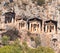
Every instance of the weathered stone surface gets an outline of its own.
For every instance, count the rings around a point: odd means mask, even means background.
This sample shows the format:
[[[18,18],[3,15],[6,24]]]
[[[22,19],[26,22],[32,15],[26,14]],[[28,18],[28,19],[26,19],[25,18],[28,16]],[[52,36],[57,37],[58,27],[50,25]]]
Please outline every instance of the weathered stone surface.
[[[31,18],[39,17],[40,18],[44,21],[49,20],[54,20],[58,22],[57,27],[58,31],[57,34],[58,38],[56,39],[59,39],[59,40],[59,41],[57,41],[60,45],[60,39],[59,37],[60,37],[59,34],[60,36],[60,12],[59,14],[60,10],[59,6],[60,7],[59,5],[60,5],[59,2],[60,4],[60,0],[53,0],[55,1],[52,0],[51,2],[47,2],[47,0],[46,1],[46,3],[42,6],[40,6],[35,3],[34,3],[30,0],[12,0],[15,1],[11,3],[9,0],[3,0],[0,5],[0,26],[1,24],[0,29],[2,27],[4,29],[5,29],[9,26],[13,27],[13,26],[17,28],[19,31],[19,32],[23,33],[21,35],[21,41],[27,40],[27,42],[30,47],[31,43],[31,41],[28,35],[27,34],[27,30],[28,32],[27,28],[29,26],[27,26],[27,24],[26,22],[25,25],[26,23],[25,27],[26,25],[27,27],[25,28],[20,31],[19,28],[19,24],[21,20],[22,19],[25,18],[27,19],[25,20],[26,19],[23,19],[27,22],[28,21],[26,21],[28,19]],[[44,22],[43,25],[42,32],[40,33],[41,43],[43,46],[51,46],[53,43],[51,41],[53,34],[48,34],[45,32],[44,31]],[[10,23],[7,22],[7,24],[4,23],[5,18],[4,14],[7,12],[15,12],[15,20],[12,19],[12,22]],[[33,35],[29,34],[34,37],[36,36],[34,35]],[[34,40],[32,43],[33,44],[34,43],[35,44]],[[33,46],[35,46],[34,44]],[[23,21],[22,20],[22,22],[23,22]],[[6,28],[4,28],[4,27],[5,27]],[[53,33],[53,32],[52,31],[52,33]],[[54,35],[55,35],[55,34],[54,33]],[[29,44],[30,44],[30,45],[29,45]]]

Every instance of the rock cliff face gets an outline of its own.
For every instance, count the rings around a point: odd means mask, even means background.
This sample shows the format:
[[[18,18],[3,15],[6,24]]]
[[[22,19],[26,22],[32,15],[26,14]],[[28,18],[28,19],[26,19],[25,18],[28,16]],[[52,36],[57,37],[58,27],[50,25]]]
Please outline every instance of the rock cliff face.
[[[25,16],[25,17],[40,17],[40,18],[46,18],[49,17],[50,20],[52,18],[53,19],[53,16],[55,16],[56,17],[57,16],[58,17],[59,16],[59,9],[60,9],[59,7],[60,3],[59,3],[60,1],[59,0],[54,0],[54,1],[53,0],[45,0],[45,4],[42,6],[37,5],[37,2],[33,3],[33,1],[32,0],[1,0],[1,2],[0,3],[1,5],[0,5],[0,11],[2,12],[0,14],[4,14],[5,12],[12,11],[14,10],[16,14],[16,16],[24,17]],[[48,1],[50,1],[49,3]],[[52,8],[52,10],[51,9]],[[52,11],[54,11],[52,12]],[[56,12],[55,11],[56,11]],[[56,15],[55,15],[56,14]]]
[[[59,4],[60,6],[59,0],[49,0],[51,1],[47,0],[46,0],[44,5],[43,6],[39,6],[36,1],[34,4],[32,1],[33,0],[0,0],[1,1],[0,4],[0,19],[4,20],[2,19],[4,19],[4,14],[7,12],[15,12],[15,17],[16,19],[23,18],[33,18],[37,17],[38,19],[38,17],[43,19],[41,20],[50,20],[48,19],[53,20],[54,20],[58,22],[58,27],[60,27],[60,19],[59,8],[60,10],[59,6],[60,8]],[[47,40],[52,38],[49,36],[51,35],[43,35],[45,34],[41,35],[41,37],[44,39],[41,39],[43,43],[41,44],[47,43],[48,42],[48,44],[46,44],[47,45],[51,44],[50,43],[50,40]],[[25,37],[26,32],[25,34],[24,33],[21,35],[25,35],[24,36]],[[29,39],[29,42],[30,40],[28,36],[27,39]],[[58,28],[59,32],[60,34],[60,31]],[[47,39],[46,41],[43,40]],[[31,42],[27,43],[30,44],[30,43]],[[1,23],[3,23],[2,21]],[[22,39],[24,40],[24,38]],[[8,22],[8,24],[9,24],[9,23]],[[13,24],[14,26],[14,23]],[[16,23],[15,22],[15,24],[16,24]],[[24,30],[24,32],[25,32],[25,31]],[[22,40],[21,39],[21,41],[22,41]],[[32,44],[33,44],[33,43],[32,42]],[[50,37],[50,38],[49,38],[49,37]]]
[[[30,16],[28,17],[32,16],[31,17],[35,16],[39,16],[40,10],[40,6],[39,6],[35,4],[30,0],[16,0],[18,1],[14,0],[14,2],[10,2],[6,1],[8,2],[3,1],[1,4],[2,8],[1,9],[3,13],[6,13],[4,12],[15,10],[16,15],[19,16],[17,15],[22,16],[24,15],[25,16]],[[2,10],[2,9],[3,9],[4,10]]]
[[[37,5],[37,2],[33,3],[32,0],[0,0],[1,1],[0,4],[0,18],[2,18],[2,16],[4,20],[4,16],[3,17],[4,13],[9,12],[15,11],[14,12],[16,13],[15,17],[18,18],[19,17],[24,18],[24,17],[28,18],[39,17],[45,20],[48,19],[50,19],[58,21],[58,27],[60,27],[60,17],[59,19],[60,15],[59,11],[60,13],[60,7],[59,9],[60,5],[60,0],[45,0],[45,4],[42,6]],[[49,1],[51,2],[48,2]]]

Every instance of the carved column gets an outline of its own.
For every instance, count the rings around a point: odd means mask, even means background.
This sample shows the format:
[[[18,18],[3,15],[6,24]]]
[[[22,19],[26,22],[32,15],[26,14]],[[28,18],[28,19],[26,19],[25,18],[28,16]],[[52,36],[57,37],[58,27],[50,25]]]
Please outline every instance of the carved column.
[[[29,31],[31,31],[31,22],[29,26]]]
[[[14,23],[13,17],[12,19],[12,23]]]
[[[47,31],[47,26],[46,24],[45,31],[46,33]]]
[[[48,28],[48,32],[50,32],[51,28],[49,24]]]

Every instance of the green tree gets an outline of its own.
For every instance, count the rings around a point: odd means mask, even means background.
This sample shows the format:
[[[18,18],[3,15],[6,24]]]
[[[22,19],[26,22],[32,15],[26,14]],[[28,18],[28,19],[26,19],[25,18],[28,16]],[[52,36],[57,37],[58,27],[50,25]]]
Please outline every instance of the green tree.
[[[41,42],[40,37],[36,37],[35,39],[36,47],[40,46],[41,44]]]
[[[1,48],[0,49],[0,53],[22,53],[22,49],[21,51],[20,47],[12,46],[5,46]]]
[[[31,52],[36,53],[54,53],[54,50],[50,48],[46,47],[40,47],[42,46],[39,47],[35,49],[31,49],[27,52],[29,53],[33,53]]]
[[[36,53],[54,53],[54,50],[52,48],[46,47],[39,47],[36,49]]]
[[[2,37],[2,44],[4,45],[8,45],[9,43],[10,37],[5,35]]]
[[[21,46],[23,47],[22,48],[18,46],[8,45],[10,46],[5,46],[0,48],[0,53],[54,53],[54,50],[48,47],[41,47],[41,46],[37,48],[33,49],[28,47],[26,51],[26,47]],[[26,44],[25,42],[24,45]]]
[[[19,47],[21,47],[20,42],[17,38],[16,41],[15,39],[13,44],[11,44],[11,45]]]

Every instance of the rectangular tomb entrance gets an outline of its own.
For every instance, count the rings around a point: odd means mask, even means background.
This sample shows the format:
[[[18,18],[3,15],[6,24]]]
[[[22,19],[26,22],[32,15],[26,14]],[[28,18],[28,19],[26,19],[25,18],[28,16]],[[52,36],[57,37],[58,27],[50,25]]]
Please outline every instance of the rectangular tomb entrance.
[[[33,33],[40,33],[42,29],[42,20],[41,20],[37,18],[31,18],[33,19],[29,19],[28,24],[28,30]]]
[[[44,25],[45,29],[45,32],[50,33],[56,33],[57,31],[57,21],[49,20],[50,21],[45,21],[45,27]]]

